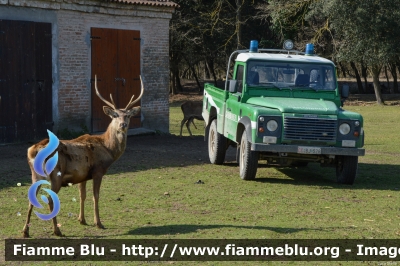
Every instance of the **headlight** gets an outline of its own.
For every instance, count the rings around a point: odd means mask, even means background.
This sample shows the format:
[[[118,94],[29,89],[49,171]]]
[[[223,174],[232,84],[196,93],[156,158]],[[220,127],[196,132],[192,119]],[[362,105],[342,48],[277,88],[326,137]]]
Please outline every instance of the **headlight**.
[[[278,127],[278,123],[274,120],[269,120],[267,123],[267,127],[268,131],[273,132],[273,131],[277,130]]]
[[[358,121],[356,121],[354,122],[355,126],[359,126],[360,124],[360,122]]]
[[[343,135],[347,135],[350,131],[351,130],[350,125],[346,123],[342,123],[339,127],[339,132]]]

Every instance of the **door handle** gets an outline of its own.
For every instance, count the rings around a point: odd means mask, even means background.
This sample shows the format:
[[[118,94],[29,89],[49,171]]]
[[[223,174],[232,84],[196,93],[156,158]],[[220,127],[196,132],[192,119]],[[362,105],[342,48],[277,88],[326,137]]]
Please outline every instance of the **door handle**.
[[[227,108],[227,111],[231,111],[231,108]]]

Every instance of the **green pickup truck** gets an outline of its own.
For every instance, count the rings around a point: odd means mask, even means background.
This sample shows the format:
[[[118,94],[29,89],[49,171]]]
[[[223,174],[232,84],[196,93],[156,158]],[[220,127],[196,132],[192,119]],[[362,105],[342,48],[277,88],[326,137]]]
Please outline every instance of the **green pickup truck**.
[[[357,174],[359,156],[365,155],[364,141],[363,118],[359,113],[342,110],[343,102],[348,96],[349,88],[345,85],[339,89],[336,74],[336,68],[333,62],[315,55],[313,44],[307,44],[305,52],[293,50],[293,43],[289,40],[284,43],[284,49],[258,49],[258,41],[252,41],[249,49],[236,51],[231,54],[228,64],[225,88],[219,88],[209,84],[205,84],[202,114],[205,121],[205,139],[208,143],[209,161],[214,164],[223,164],[227,148],[232,146],[237,148],[236,158],[239,164],[240,177],[245,180],[255,180],[259,160],[264,160],[269,165],[302,167],[311,162],[320,163],[321,166],[331,166],[336,168],[337,182],[344,184],[353,184]],[[229,70],[234,58],[235,60],[233,71]],[[233,72],[232,78],[228,77]]]

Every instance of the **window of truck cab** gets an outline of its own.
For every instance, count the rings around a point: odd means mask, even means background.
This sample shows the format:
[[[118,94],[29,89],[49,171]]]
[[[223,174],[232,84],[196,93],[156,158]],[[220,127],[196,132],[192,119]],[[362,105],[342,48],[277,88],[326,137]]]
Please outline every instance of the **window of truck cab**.
[[[247,77],[246,84],[249,86],[270,88],[268,87],[280,88],[301,89],[308,88],[316,90],[335,90],[336,86],[335,69],[333,64],[328,64],[316,62],[296,62],[282,61],[278,62],[274,61],[249,60],[247,63]]]
[[[244,65],[238,64],[236,67],[235,71],[235,75],[237,82],[237,91],[238,93],[242,93],[243,89],[244,68]]]

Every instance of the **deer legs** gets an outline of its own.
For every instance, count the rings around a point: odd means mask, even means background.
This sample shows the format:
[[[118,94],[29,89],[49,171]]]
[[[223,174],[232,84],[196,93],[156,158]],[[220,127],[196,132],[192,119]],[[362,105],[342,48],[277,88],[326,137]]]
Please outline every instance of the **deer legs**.
[[[185,120],[185,117],[181,122],[180,135],[181,138],[182,136],[182,134],[183,126],[187,120]]]
[[[78,220],[80,221],[80,224],[85,225],[87,225],[84,215],[84,203],[86,199],[86,181],[85,181],[78,184],[80,196],[80,211]]]
[[[23,236],[24,238],[28,238],[30,237],[29,232],[30,220],[33,208],[33,206],[30,201],[29,201],[27,217],[26,222],[23,229]],[[32,175],[32,183],[35,183],[37,180],[35,175]],[[39,190],[40,190],[40,186],[39,186],[36,192],[36,196],[37,195]]]
[[[192,134],[190,130],[190,124],[191,122],[196,129],[197,129],[197,128],[194,122],[195,117],[191,116],[193,117],[190,117],[186,123],[186,126],[189,132],[191,137],[192,137]]]
[[[57,220],[57,216],[53,217],[55,218],[52,218],[54,233],[54,235],[58,236],[62,236],[62,234],[58,226]],[[49,207],[51,213],[53,210],[53,201],[51,197],[48,197],[49,203]]]
[[[104,229],[104,226],[101,224],[99,216],[99,208],[98,204],[99,200],[99,194],[102,178],[94,178],[93,181],[93,190],[94,212],[94,221],[95,225],[99,228]],[[80,211],[78,220],[79,220],[81,225],[87,225],[84,215],[84,203],[86,199],[86,181],[79,183],[80,201]]]
[[[30,201],[29,203],[28,212],[26,221],[25,225],[23,229],[23,235],[24,239],[29,237],[29,232],[30,220],[33,208],[33,206]],[[61,187],[61,181],[57,180],[55,180],[51,182],[51,190],[55,192],[56,193],[58,193]],[[56,216],[52,218],[54,233],[57,236],[62,236],[62,234],[58,226],[57,220]],[[52,212],[54,208],[54,204],[52,199],[49,195],[48,199],[48,203],[50,211],[51,212]],[[37,195],[40,189],[40,186],[36,192],[36,196]]]
[[[51,190],[58,194],[61,188],[61,182],[62,182],[61,178],[52,178],[51,185]],[[62,234],[58,226],[57,220],[57,216],[53,217],[55,218],[52,218],[54,233],[54,235],[58,236],[62,236]],[[49,206],[50,212],[52,212],[54,206],[53,201],[51,197],[48,197],[49,203],[48,202]],[[57,173],[59,171],[58,169],[53,173]]]
[[[23,229],[23,236],[24,238],[28,238],[29,236],[29,229],[30,219],[33,207],[33,205],[29,202],[28,212],[26,221],[25,225]]]
[[[29,238],[29,233],[30,219],[33,207],[33,206],[30,202],[29,205],[27,219],[25,225],[23,229],[23,237],[25,238]],[[51,219],[53,223],[54,233],[57,236],[62,236],[62,234],[58,226],[57,220],[55,215],[55,217]],[[48,197],[49,207],[51,213],[53,210],[53,201],[51,197]]]
[[[99,193],[102,179],[102,175],[100,178],[95,178],[97,177],[93,176],[93,190],[94,212],[94,221],[95,225],[99,228],[104,229],[104,226],[101,224],[99,216],[99,208],[98,204],[99,200]],[[80,198],[80,211],[78,220],[79,220],[81,225],[87,225],[84,214],[84,203],[86,199],[86,181],[85,181],[78,184],[79,188]]]
[[[94,173],[93,178],[93,190],[94,212],[94,222],[97,227],[101,229],[104,229],[99,217],[99,195],[103,174],[98,174],[97,177]],[[85,218],[84,213],[84,203],[86,199],[86,181],[85,181],[78,184],[80,196],[80,211],[78,219],[82,225],[87,225]],[[29,201],[28,212],[27,217],[25,225],[23,229],[23,238],[29,238],[29,232],[30,220],[32,212],[34,206]],[[58,178],[52,178],[51,185],[51,190],[58,193],[61,188],[62,179]],[[59,228],[56,215],[52,220],[54,231],[55,236],[63,236]],[[48,204],[51,213],[53,211],[54,207],[53,199],[49,195],[48,200]],[[38,188],[36,194],[38,194],[40,188]],[[57,170],[53,172],[58,172]]]
[[[197,117],[193,116],[191,116],[187,119],[184,118],[181,122],[180,138],[181,136],[182,138],[182,133],[183,125],[185,124],[188,130],[191,137],[192,137],[192,133],[190,129],[190,124],[191,122],[196,129],[197,129],[196,124],[195,126],[194,119]]]
[[[99,207],[98,205],[100,188],[102,180],[102,176],[99,178],[93,178],[93,190],[94,208],[94,221],[96,226],[101,229],[104,229],[104,226],[101,224],[99,216]]]

